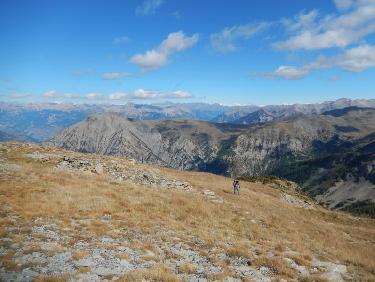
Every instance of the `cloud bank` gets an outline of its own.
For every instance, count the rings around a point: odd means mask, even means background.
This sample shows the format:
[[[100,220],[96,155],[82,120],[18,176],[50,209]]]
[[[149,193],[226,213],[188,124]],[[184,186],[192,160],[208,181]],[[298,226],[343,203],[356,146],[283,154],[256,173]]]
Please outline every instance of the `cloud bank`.
[[[140,88],[134,91],[129,93],[125,92],[117,92],[109,94],[105,94],[94,92],[88,93],[84,95],[65,93],[60,93],[53,90],[47,92],[42,95],[49,99],[71,99],[94,100],[144,100],[167,99],[182,99],[193,98],[193,95],[190,93],[185,91],[179,90],[171,92],[164,92],[153,90],[147,90]]]
[[[347,71],[354,72],[361,72],[373,67],[375,67],[375,46],[371,45],[363,45],[346,50],[343,54],[337,56],[329,57],[322,56],[312,62],[299,67],[293,66],[282,66],[278,67],[275,71],[261,74],[259,75],[266,77],[276,77],[290,80],[303,78],[309,74],[312,70],[332,68],[337,67]]]
[[[359,0],[355,1],[347,0],[334,0],[339,13],[335,15],[321,15],[316,10],[301,13],[293,19],[284,19],[281,21],[291,35],[288,39],[275,43],[274,47],[281,50],[312,50],[336,47],[344,48],[352,44],[360,42],[365,36],[375,32],[375,0]]]

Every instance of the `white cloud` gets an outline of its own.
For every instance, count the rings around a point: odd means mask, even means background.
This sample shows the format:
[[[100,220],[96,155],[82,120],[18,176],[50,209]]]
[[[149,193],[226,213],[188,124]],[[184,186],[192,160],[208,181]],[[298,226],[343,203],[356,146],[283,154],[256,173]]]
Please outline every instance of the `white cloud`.
[[[42,95],[45,97],[50,98],[56,98],[60,97],[60,93],[59,95],[55,90],[51,90],[51,91],[46,92]]]
[[[346,70],[356,72],[360,72],[370,68],[375,67],[375,46],[371,45],[364,45],[347,50],[343,55],[339,56],[334,60],[334,64]]]
[[[121,92],[117,93],[113,93],[108,96],[110,100],[132,99],[167,99],[165,98],[172,99],[180,99],[191,98],[193,97],[191,93],[185,91],[177,90],[179,91],[169,92],[163,92],[151,90],[147,90],[140,88],[141,89],[137,89],[132,93],[123,93]]]
[[[320,69],[324,69],[336,67],[341,68],[348,71],[355,72],[361,72],[371,68],[375,67],[375,46],[371,45],[360,45],[362,46],[355,47],[345,51],[343,54],[336,56],[331,57],[327,57],[321,56],[316,60],[308,64],[306,64],[300,67],[292,66],[281,66],[276,70],[272,72],[260,74],[261,76],[268,77],[278,77],[284,79],[299,79],[303,78],[309,74],[313,70]]]
[[[131,74],[127,72],[113,72],[111,73],[105,73],[102,75],[102,79],[107,80],[113,80],[118,79],[129,76]]]
[[[192,98],[192,94],[188,92],[179,90],[177,91],[176,91],[172,93],[173,95],[173,97],[178,98]]]
[[[309,72],[309,70],[305,68],[300,68],[292,66],[279,66],[275,71],[267,73],[261,74],[262,76],[267,77],[276,77],[289,80],[293,80],[300,79],[306,76]]]
[[[132,57],[130,61],[131,63],[139,65],[141,67],[146,70],[156,69],[159,68],[167,63],[167,55],[156,50],[150,50],[143,54],[138,54]]]
[[[93,93],[89,93],[85,95],[85,98],[89,100],[100,100],[106,97],[102,94],[100,93],[91,92]]]
[[[46,92],[42,95],[45,97],[50,99],[51,98],[60,98],[75,99],[79,99],[80,97],[80,95],[71,93],[59,93],[54,90],[53,90]]]
[[[346,10],[350,8],[354,5],[354,1],[352,0],[334,0],[336,6],[338,10]]]
[[[147,0],[137,7],[135,11],[136,15],[145,16],[155,14],[156,10],[164,3],[164,0]]]
[[[171,33],[168,36],[157,48],[150,50],[143,54],[138,54],[132,57],[130,60],[131,63],[139,65],[142,69],[146,70],[150,70],[159,68],[164,65],[168,63],[168,59],[173,53],[180,52],[195,45],[198,42],[199,38],[198,34],[194,34],[190,37],[185,35],[181,30],[177,32]]]
[[[109,94],[108,98],[111,100],[118,100],[125,99],[127,98],[129,94],[127,93],[117,92],[115,93]]]
[[[126,36],[118,36],[120,37],[116,37],[113,39],[113,43],[116,44],[120,44],[127,43],[129,40],[130,39]]]
[[[258,33],[263,31],[269,27],[271,23],[263,22],[258,23],[250,23],[242,25],[235,25],[231,27],[225,27],[222,31],[215,33],[211,34],[210,41],[212,48],[219,52],[223,53],[236,51],[238,49],[237,45],[237,41],[242,38],[243,39],[248,39]]]
[[[70,93],[67,93],[63,94],[63,97],[69,99],[79,99],[81,98],[79,94]]]
[[[164,92],[152,90],[147,90],[140,88],[134,91],[129,93],[123,92],[115,92],[107,95],[102,93],[94,92],[87,93],[86,95],[82,95],[66,93],[59,93],[53,90],[47,92],[42,95],[45,97],[51,99],[72,99],[95,100],[121,100],[126,99],[130,100],[132,99],[136,100],[159,99],[180,99],[193,98],[192,94],[186,91],[179,90],[171,92]]]
[[[369,0],[347,1],[342,0],[334,2],[339,10],[339,14],[333,15],[319,16],[318,11],[311,11],[307,13],[302,13],[293,19],[283,19],[282,22],[292,35],[287,40],[275,43],[274,46],[279,49],[293,50],[302,49],[310,50],[337,47],[343,48],[358,42],[365,37],[375,32],[375,0]]]

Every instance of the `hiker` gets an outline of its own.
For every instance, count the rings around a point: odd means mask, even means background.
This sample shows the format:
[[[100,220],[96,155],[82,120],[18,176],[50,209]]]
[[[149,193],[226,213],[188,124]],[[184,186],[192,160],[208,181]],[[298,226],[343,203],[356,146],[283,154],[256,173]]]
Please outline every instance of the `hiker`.
[[[240,184],[238,180],[234,180],[233,184],[234,194],[235,194],[239,195],[240,189]]]

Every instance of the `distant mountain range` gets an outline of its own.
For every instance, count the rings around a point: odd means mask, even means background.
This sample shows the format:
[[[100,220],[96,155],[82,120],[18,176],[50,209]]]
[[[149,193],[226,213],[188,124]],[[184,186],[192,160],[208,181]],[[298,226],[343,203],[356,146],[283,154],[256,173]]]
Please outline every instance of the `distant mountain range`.
[[[107,105],[102,104],[94,105],[79,104],[81,105],[50,103],[12,104],[4,103],[0,103],[0,131],[13,136],[17,139],[27,140],[34,142],[43,142],[48,140],[63,129],[83,120],[88,116],[99,113],[111,112],[118,113],[125,117],[140,120],[173,120],[183,118],[221,123],[250,124],[268,122],[294,116],[306,114],[319,114],[330,110],[339,109],[352,106],[375,108],[375,99],[371,99],[367,100],[363,99],[358,100],[342,99],[334,101],[312,104],[276,105],[265,106],[263,107],[251,105],[247,106],[228,106],[217,104],[195,103],[175,103],[143,104]]]
[[[269,121],[260,119],[264,116],[269,117],[263,110],[262,115],[251,113],[258,122],[254,124],[215,123],[188,119],[147,121],[128,118],[119,113],[103,113],[94,115],[64,130],[53,138],[49,144],[75,151],[126,156],[140,161],[181,169],[188,169],[212,172],[219,174],[249,177],[263,175],[274,175],[295,181],[310,195],[332,207],[351,210],[352,205],[368,206],[367,201],[375,202],[375,109],[367,107],[352,107],[332,109],[321,114],[292,114],[279,120]],[[273,112],[287,112],[275,106]],[[312,106],[302,108],[311,111]],[[315,110],[324,108],[320,104]]]

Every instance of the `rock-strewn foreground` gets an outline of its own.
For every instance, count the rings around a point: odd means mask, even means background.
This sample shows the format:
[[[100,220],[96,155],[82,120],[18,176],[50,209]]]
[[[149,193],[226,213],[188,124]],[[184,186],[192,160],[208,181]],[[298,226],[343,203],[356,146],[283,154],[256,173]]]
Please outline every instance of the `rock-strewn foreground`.
[[[180,171],[154,166],[146,166],[124,158],[75,153],[51,147],[12,143],[0,143],[0,280],[9,281],[284,281],[371,281],[375,279],[375,220],[352,217],[346,214],[327,210],[300,194],[292,183],[279,181],[268,184],[242,182],[241,196],[231,194],[231,179],[206,173]]]

